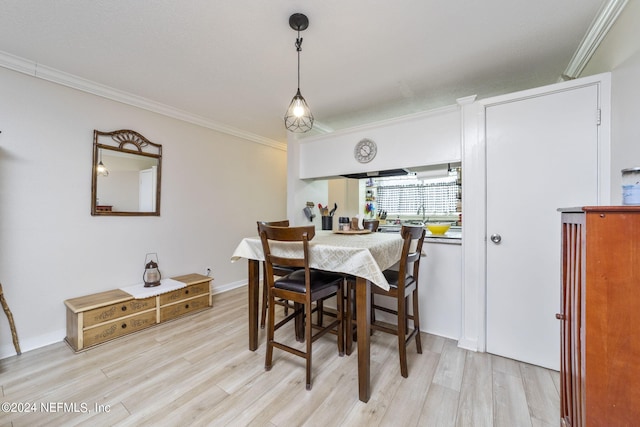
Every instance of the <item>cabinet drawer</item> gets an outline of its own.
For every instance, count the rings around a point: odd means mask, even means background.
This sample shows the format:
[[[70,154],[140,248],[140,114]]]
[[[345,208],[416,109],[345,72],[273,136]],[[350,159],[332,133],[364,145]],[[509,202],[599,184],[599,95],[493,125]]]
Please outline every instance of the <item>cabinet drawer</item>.
[[[176,302],[202,294],[209,293],[209,281],[192,285],[191,285],[181,289],[164,294],[160,295],[160,306]]]
[[[126,318],[88,329],[84,330],[84,341],[83,346],[87,347],[107,341],[145,328],[152,326],[156,323],[156,313],[154,309],[150,311]]]
[[[209,307],[209,295],[205,294],[196,298],[179,302],[178,303],[160,307],[160,322],[172,319],[188,313]]]
[[[84,312],[83,319],[83,326],[86,328],[101,323],[116,319],[133,314],[151,309],[156,306],[156,298],[154,297],[143,299],[132,299],[122,302],[101,307]]]

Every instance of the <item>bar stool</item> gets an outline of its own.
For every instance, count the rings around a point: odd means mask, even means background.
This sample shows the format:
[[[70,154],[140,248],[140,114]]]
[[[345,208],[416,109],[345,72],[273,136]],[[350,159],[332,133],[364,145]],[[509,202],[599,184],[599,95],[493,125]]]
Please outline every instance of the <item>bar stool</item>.
[[[401,233],[403,241],[403,248],[398,271],[386,269],[383,273],[390,286],[388,291],[376,286],[371,286],[371,331],[380,331],[398,336],[398,345],[401,375],[406,378],[408,373],[406,349],[411,340],[415,338],[417,353],[422,354],[420,334],[418,290],[418,276],[420,260],[425,233],[424,227],[410,226],[402,226]],[[353,314],[351,310],[355,281],[348,281],[347,292],[347,309],[346,319],[347,327],[345,351],[349,355],[351,350],[354,326]],[[375,320],[375,310],[386,312],[397,316],[397,326]],[[393,298],[396,304],[395,310],[382,306],[376,305],[374,295],[382,295]],[[409,314],[407,305],[409,296],[412,297],[413,313]],[[413,330],[408,330],[408,320],[413,320]]]
[[[268,297],[268,310],[267,345],[265,359],[265,368],[268,372],[272,368],[274,347],[306,359],[306,389],[310,390],[312,386],[312,343],[331,330],[336,330],[337,336],[337,344],[339,356],[344,354],[342,315],[343,275],[311,269],[309,265],[308,245],[315,235],[315,230],[313,226],[300,227],[273,227],[265,225],[259,225],[260,233],[267,269]],[[298,319],[301,313],[305,313],[304,331],[305,351],[297,349],[275,339],[275,331],[294,318]],[[337,319],[326,326],[318,327],[319,332],[312,333],[314,326],[311,321],[312,303],[334,296],[337,298]],[[294,302],[300,309],[276,323],[274,312],[274,302],[279,298]],[[301,255],[274,255],[270,248],[270,242],[279,242],[298,243],[301,247]],[[299,269],[284,277],[274,280],[273,265],[295,267]]]
[[[263,262],[263,275],[262,298],[262,303],[260,327],[263,329],[265,328],[268,302],[267,293],[268,295],[266,264]],[[258,233],[260,233],[260,225],[276,226],[281,227],[289,227],[289,220],[281,220],[279,221],[273,221],[269,222],[265,221],[257,221],[258,229]],[[280,266],[274,266],[273,271],[274,275],[280,277],[285,276],[296,270],[295,268]],[[285,316],[288,315],[288,308],[294,308],[288,301],[279,299],[275,301],[275,304],[283,306]]]

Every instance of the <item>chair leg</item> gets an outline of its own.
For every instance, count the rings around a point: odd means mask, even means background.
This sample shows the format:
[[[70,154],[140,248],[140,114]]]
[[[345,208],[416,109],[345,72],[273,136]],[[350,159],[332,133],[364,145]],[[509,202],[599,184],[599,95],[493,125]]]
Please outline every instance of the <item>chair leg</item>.
[[[275,310],[274,297],[268,288],[269,299],[268,308],[269,312],[267,334],[267,342],[265,358],[265,370],[267,371],[271,370],[272,364],[273,350],[273,346],[275,326]]]
[[[401,373],[402,377],[407,378],[408,376],[407,358],[406,351],[406,340],[405,342],[407,332],[406,327],[406,304],[405,306],[406,299],[401,297],[397,298],[398,303],[397,331],[399,354]]]
[[[324,309],[323,300],[319,300],[316,302],[317,314],[317,325],[321,327],[323,326],[323,321]]]
[[[305,312],[308,313],[308,318],[305,324],[306,353],[305,357],[306,359],[306,389],[311,391],[312,385],[311,377],[312,367],[312,323],[311,319],[312,305],[310,304],[305,304]]]
[[[375,307],[375,302],[374,300],[375,296],[373,292],[372,292],[370,296],[371,300],[370,301],[370,323],[374,324],[376,320],[375,315],[375,310],[374,305]]]
[[[421,338],[420,334],[419,307],[418,291],[417,286],[413,293],[412,297],[413,301],[413,319],[414,329],[417,331],[415,336],[417,353],[422,354]]]
[[[352,348],[354,337],[353,327],[354,309],[353,307],[354,299],[352,296],[353,286],[351,282],[347,280],[346,289],[346,299],[345,318],[343,319],[344,325],[345,335],[345,351],[348,356],[352,353]]]
[[[408,333],[409,329],[409,315],[408,311],[405,311],[405,332]],[[409,306],[409,297],[406,297],[405,300],[405,310],[407,310]]]
[[[340,357],[344,356],[345,351],[344,346],[344,326],[345,322],[344,309],[344,283],[343,281],[336,295],[336,301],[337,314],[339,322],[337,326],[337,331],[338,351]],[[349,326],[351,323],[349,319]]]

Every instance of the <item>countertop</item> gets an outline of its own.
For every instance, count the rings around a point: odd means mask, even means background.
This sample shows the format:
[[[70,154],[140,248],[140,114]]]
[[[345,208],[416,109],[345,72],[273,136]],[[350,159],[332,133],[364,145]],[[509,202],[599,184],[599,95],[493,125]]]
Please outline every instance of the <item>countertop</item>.
[[[427,230],[425,237],[425,243],[437,243],[456,244],[460,245],[462,242],[462,231],[448,231],[443,235],[433,235]]]
[[[426,230],[425,243],[437,243],[456,244],[460,245],[462,242],[462,231],[460,226],[453,226],[443,235],[434,235],[428,230]],[[385,224],[380,226],[381,232],[400,232],[401,226],[400,224]]]

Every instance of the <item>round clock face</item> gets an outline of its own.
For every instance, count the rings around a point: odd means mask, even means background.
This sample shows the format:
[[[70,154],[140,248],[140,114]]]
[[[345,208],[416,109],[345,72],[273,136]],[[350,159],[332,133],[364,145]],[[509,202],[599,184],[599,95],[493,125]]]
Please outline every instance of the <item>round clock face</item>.
[[[371,161],[376,155],[377,151],[377,147],[374,141],[367,139],[363,139],[356,144],[354,152],[354,156],[356,160],[362,163],[367,163]]]

